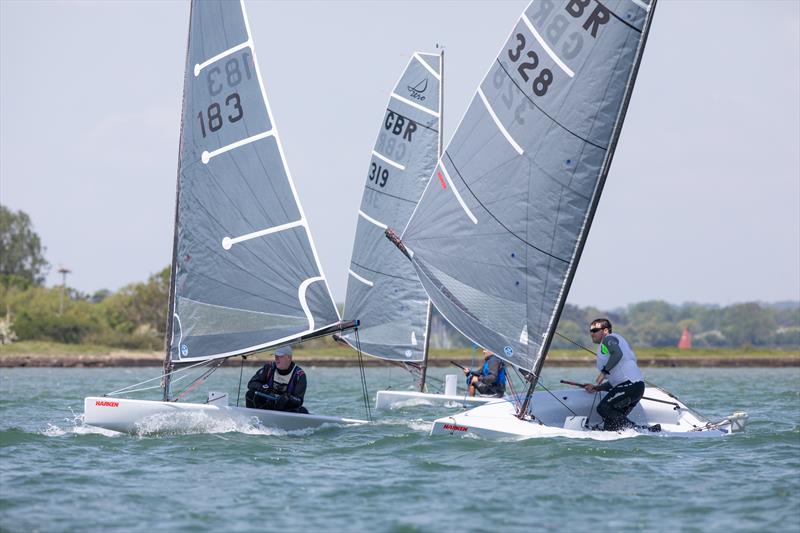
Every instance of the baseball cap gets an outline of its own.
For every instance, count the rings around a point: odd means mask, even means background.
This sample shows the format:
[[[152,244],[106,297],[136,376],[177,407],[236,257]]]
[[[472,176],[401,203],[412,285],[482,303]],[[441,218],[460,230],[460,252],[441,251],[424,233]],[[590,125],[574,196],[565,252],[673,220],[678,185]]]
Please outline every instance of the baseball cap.
[[[273,352],[275,356],[291,356],[293,355],[293,351],[291,346],[282,346],[278,348]]]

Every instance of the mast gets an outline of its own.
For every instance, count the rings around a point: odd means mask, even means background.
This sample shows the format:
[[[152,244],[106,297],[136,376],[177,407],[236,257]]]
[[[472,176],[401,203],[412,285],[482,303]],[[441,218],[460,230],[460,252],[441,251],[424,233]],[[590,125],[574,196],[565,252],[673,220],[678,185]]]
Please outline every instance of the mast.
[[[585,221],[577,242],[575,251],[564,284],[557,301],[556,307],[539,354],[532,370],[528,377],[530,383],[524,400],[517,414],[517,418],[523,418],[527,412],[534,389],[538,382],[541,371],[558,324],[581,256],[594,218],[615,151],[641,62],[642,56],[649,32],[657,1],[652,0],[642,32],[642,36],[637,49],[636,58],[629,76],[627,87],[614,127],[611,140],[601,170],[600,174]]]
[[[440,57],[439,70],[440,74],[439,93],[439,125],[437,155],[437,161],[441,160],[443,143],[443,107],[444,61],[444,50],[442,46],[440,49]],[[428,299],[426,322],[424,352],[424,357],[421,366],[421,375],[419,391],[425,393],[427,368],[429,353],[431,324],[432,306],[432,301]]]
[[[181,150],[183,135],[183,111],[186,105],[186,81],[189,65],[189,58],[193,2],[190,2],[189,28],[187,34],[186,56],[185,63],[185,77],[182,95],[181,129],[179,137],[179,153],[176,180],[176,188],[174,217],[172,258],[170,269],[170,278],[167,321],[167,326],[165,334],[165,355],[162,384],[163,392],[163,401],[170,401],[170,390],[171,372],[173,368],[171,357],[171,346],[173,330],[173,321],[175,306],[175,290],[177,259],[178,241],[179,208],[180,188],[181,156]]]

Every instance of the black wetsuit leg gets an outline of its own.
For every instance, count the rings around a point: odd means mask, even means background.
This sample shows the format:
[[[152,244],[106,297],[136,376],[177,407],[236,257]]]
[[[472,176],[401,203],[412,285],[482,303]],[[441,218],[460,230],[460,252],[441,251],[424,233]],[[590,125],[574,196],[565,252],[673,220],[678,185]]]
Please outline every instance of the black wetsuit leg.
[[[615,431],[626,428],[635,426],[635,424],[626,417],[643,397],[645,386],[644,382],[635,382],[635,383],[626,382],[612,388],[600,402],[597,407],[597,411],[604,420],[604,429],[610,431]]]
[[[501,397],[504,395],[505,389],[504,385],[492,384],[485,384],[479,381],[476,385],[476,389],[479,394],[483,396],[488,396]]]

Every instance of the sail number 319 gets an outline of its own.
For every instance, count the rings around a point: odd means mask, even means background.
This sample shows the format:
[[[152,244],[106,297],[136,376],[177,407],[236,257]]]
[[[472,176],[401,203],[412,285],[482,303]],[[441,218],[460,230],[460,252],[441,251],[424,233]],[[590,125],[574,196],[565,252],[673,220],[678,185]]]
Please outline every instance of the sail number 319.
[[[374,162],[372,162],[370,167],[369,180],[374,182],[382,188],[386,185],[389,175],[388,169],[384,168],[380,165],[378,165]]]

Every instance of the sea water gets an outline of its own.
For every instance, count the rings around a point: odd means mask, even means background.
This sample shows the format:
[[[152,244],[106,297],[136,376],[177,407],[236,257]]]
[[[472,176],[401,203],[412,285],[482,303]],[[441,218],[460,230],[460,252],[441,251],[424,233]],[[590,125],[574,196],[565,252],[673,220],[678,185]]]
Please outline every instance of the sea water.
[[[144,435],[130,436],[87,427],[82,422],[83,396],[100,394],[158,375],[158,369],[3,369],[0,373],[0,531],[474,531],[705,530],[800,531],[800,369],[646,369],[646,376],[713,420],[743,409],[750,417],[746,433],[717,438],[693,439],[648,435],[610,440],[551,438],[498,442],[474,438],[429,437],[432,420],[451,411],[443,407],[422,406],[373,414],[373,425],[288,433],[256,425],[221,423],[164,431],[152,426]],[[313,414],[366,418],[359,368],[310,368],[306,405]],[[235,405],[240,374],[239,369],[222,368],[187,398],[204,399],[208,390],[226,391]],[[409,389],[410,379],[401,369],[369,368],[365,374],[371,398],[379,388]],[[591,380],[594,370],[551,368],[542,377],[551,388],[561,379]],[[431,369],[432,384],[455,369]],[[133,396],[158,399],[157,389]],[[244,384],[255,369],[244,368]]]

